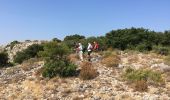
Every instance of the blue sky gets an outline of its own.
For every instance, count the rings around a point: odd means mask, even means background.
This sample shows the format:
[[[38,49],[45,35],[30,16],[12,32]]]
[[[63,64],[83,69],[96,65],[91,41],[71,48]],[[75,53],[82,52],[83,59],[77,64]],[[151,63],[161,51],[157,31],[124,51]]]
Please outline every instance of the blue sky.
[[[67,35],[74,34],[79,34],[87,36],[98,36],[103,35],[108,32],[114,29],[114,30],[122,28],[138,27],[142,27],[147,28],[151,30],[159,31],[170,30],[170,0],[0,0],[0,45],[5,43],[5,44],[10,42],[16,40],[22,41],[28,39],[33,40],[37,39],[38,40],[49,40],[55,37],[62,39]]]

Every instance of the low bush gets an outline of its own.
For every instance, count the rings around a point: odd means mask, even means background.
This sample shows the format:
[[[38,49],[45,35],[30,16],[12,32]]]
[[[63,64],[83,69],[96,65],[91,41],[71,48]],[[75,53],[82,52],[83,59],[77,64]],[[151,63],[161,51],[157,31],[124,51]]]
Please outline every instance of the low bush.
[[[82,67],[80,73],[80,78],[84,80],[89,80],[95,78],[98,74],[96,68],[95,70],[92,64],[93,63],[88,62],[84,62],[82,65]]]
[[[47,77],[52,78],[56,76],[65,77],[74,76],[76,72],[76,65],[73,64],[66,60],[64,61],[61,60],[57,61],[52,60],[52,61],[47,62],[45,63],[43,73],[42,72],[43,77]]]
[[[71,62],[70,63],[70,59],[67,58],[68,54],[69,56],[70,50],[67,45],[66,45],[62,43],[58,43],[57,41],[53,41],[51,42],[45,43],[44,46],[44,51],[41,51],[37,54],[40,56],[45,60],[45,64],[43,68],[43,72],[42,73],[43,77],[47,77],[52,78],[56,76],[65,77],[74,76],[76,73],[76,67],[78,67]]]
[[[44,44],[44,49],[43,47],[44,51],[41,51],[37,54],[42,57],[46,60],[52,59],[53,60],[62,60],[66,58],[67,55],[68,57],[68,55],[70,51],[70,50],[67,45],[66,45],[63,43],[59,43],[55,41],[51,42],[49,42]]]
[[[57,38],[53,38],[52,41],[61,42],[63,42],[61,40]]]
[[[142,43],[138,45],[137,45],[136,49],[141,52],[147,51],[151,51],[152,49],[152,45],[149,43]]]
[[[24,52],[17,52],[15,56],[14,57],[14,62],[17,63],[21,64],[24,60],[28,60],[30,58],[29,55],[28,55]]]
[[[158,71],[145,70],[143,69],[135,70],[129,67],[125,70],[124,78],[128,81],[126,82],[130,82],[131,83],[130,86],[136,91],[138,91],[143,92],[148,90],[148,85],[163,85],[164,83],[164,81],[162,77],[161,73],[157,72]]]
[[[26,49],[20,52],[17,52],[17,53],[14,58],[14,62],[17,63],[21,64],[22,62],[31,58],[37,57],[38,56],[38,52],[43,50],[43,46],[38,44],[34,44],[30,46]]]
[[[106,65],[108,67],[118,67],[118,66],[120,62],[120,58],[117,53],[113,52],[111,52],[107,51],[104,55],[103,60],[102,58],[102,63]]]
[[[141,69],[137,70],[135,70],[129,67],[130,68],[127,68],[125,73],[124,76],[128,81],[133,81],[131,82],[137,81],[144,80],[148,82],[151,82],[155,84],[163,83],[164,81],[160,72],[148,70]]]
[[[164,63],[170,66],[170,55],[164,58]]]
[[[156,46],[154,46],[154,50],[153,50],[155,53],[167,56],[169,54],[169,50],[170,50],[168,47]]]
[[[8,55],[6,52],[1,52],[0,55],[0,67],[3,67],[7,65],[8,63],[8,58],[9,60]]]

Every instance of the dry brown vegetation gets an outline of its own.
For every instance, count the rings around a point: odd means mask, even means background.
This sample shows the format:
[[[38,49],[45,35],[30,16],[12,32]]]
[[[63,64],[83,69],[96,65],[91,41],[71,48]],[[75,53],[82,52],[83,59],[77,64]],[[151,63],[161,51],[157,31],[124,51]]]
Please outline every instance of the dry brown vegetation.
[[[136,81],[134,85],[134,90],[137,91],[144,92],[148,90],[148,88],[147,81],[143,80],[138,80],[140,81]]]
[[[170,55],[164,58],[164,63],[170,66]]]
[[[42,87],[44,87],[40,84],[33,81],[25,81],[24,80],[23,85],[25,88],[23,88],[27,91],[33,92],[34,96],[38,97],[41,96],[42,96],[43,92]]]
[[[128,59],[129,64],[130,63],[135,63],[139,61],[139,57],[136,55],[134,55],[132,56]]]
[[[95,70],[92,64],[93,63],[87,62],[83,62],[82,67],[80,73],[80,75],[79,75],[81,79],[86,80],[92,79],[96,77],[98,74],[96,68]]]
[[[166,75],[166,81],[169,82],[170,82],[170,72],[167,72]]]
[[[125,95],[122,95],[120,99],[123,100],[136,100],[134,99],[129,95],[127,94],[123,94]]]
[[[104,55],[103,60],[102,58],[102,63],[106,65],[108,67],[118,67],[118,66],[120,62],[121,61],[119,56],[118,53],[109,51],[107,51]]]
[[[44,67],[40,68],[36,71],[34,75],[38,77],[41,76],[44,69]]]
[[[67,57],[68,59],[69,60],[74,63],[77,61],[78,61],[79,58],[78,57],[76,54],[71,54]]]
[[[73,100],[83,100],[83,98],[81,97],[74,97]]]
[[[28,71],[34,68],[36,63],[40,60],[36,58],[32,58],[28,60],[27,60],[22,63],[21,67],[24,71]]]

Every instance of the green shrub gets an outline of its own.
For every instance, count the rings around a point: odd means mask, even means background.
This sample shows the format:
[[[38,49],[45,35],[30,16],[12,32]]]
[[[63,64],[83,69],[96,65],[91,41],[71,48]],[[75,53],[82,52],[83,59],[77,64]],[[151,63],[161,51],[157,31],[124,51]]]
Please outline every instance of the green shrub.
[[[10,46],[10,49],[14,49],[12,48],[17,44],[21,42],[19,42],[15,40],[15,41],[12,42],[8,45],[6,46]]]
[[[130,67],[129,67],[125,70],[126,74],[134,72],[134,69]]]
[[[137,45],[136,49],[141,52],[147,51],[151,51],[152,49],[152,45],[149,43],[142,43],[138,45]]]
[[[43,77],[47,77],[51,78],[57,76],[64,77],[73,76],[75,74],[76,70],[76,65],[72,64],[67,58],[68,55],[70,51],[67,45],[63,44],[64,43],[59,43],[55,41],[51,41],[53,42],[49,42],[45,44],[44,45],[44,51],[41,51],[37,54],[40,56],[45,59],[45,64],[43,68],[43,72],[42,73]]]
[[[85,39],[85,36],[76,34],[75,35],[71,35],[67,36],[64,38],[64,43],[70,48],[72,48],[76,45],[74,44],[82,41]]]
[[[131,85],[133,89],[137,91],[143,92],[148,90],[148,86],[149,84],[152,85],[163,85],[164,83],[164,81],[162,77],[161,73],[157,72],[158,71],[145,70],[143,69],[135,70],[130,67],[129,67],[125,70],[124,77],[129,83],[130,81],[130,87]]]
[[[59,43],[55,41],[51,42],[44,44],[44,51],[41,51],[37,54],[40,56],[46,59],[59,60],[65,59],[67,55],[68,55],[70,51],[67,45],[63,44],[64,43]]]
[[[132,81],[137,81],[144,80],[149,82],[162,83],[163,81],[163,79],[161,73],[157,72],[158,71],[145,70],[141,69],[137,70],[135,70],[129,67],[128,69],[127,67],[125,74],[124,75],[127,80]]]
[[[53,61],[49,61],[45,63],[43,73],[42,72],[43,77],[47,77],[51,78],[57,76],[57,75],[62,77],[66,77],[75,75],[76,71],[76,66],[68,61],[64,61],[60,60],[56,61],[51,60]]]
[[[167,47],[158,46],[154,46],[154,51],[155,53],[167,56],[169,53],[169,48]]]
[[[14,58],[14,62],[17,63],[21,64],[24,60],[28,60],[30,58],[29,55],[28,55],[24,52],[17,52],[16,56]]]
[[[61,42],[61,40],[57,38],[53,38],[52,41]]]
[[[26,49],[20,52],[17,52],[16,56],[14,58],[14,62],[16,63],[20,63],[21,65],[22,62],[31,58],[33,58],[37,56],[38,52],[43,50],[43,46],[38,44],[34,44],[30,46]]]
[[[3,67],[7,65],[8,63],[8,54],[4,52],[1,52],[0,55],[0,67]]]

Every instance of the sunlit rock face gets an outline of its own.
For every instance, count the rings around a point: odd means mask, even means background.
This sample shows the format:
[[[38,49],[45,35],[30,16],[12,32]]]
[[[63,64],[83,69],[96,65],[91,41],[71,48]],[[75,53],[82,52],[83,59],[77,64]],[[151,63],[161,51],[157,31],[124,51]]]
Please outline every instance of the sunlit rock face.
[[[4,47],[0,45],[0,52],[4,51]]]
[[[13,59],[17,52],[21,51],[27,48],[28,48],[28,46],[35,44],[41,44],[42,41],[24,41],[26,42],[21,42],[17,44],[15,44],[12,48],[9,46],[4,49],[7,51],[7,52],[9,56],[9,61],[12,62],[13,62]]]

